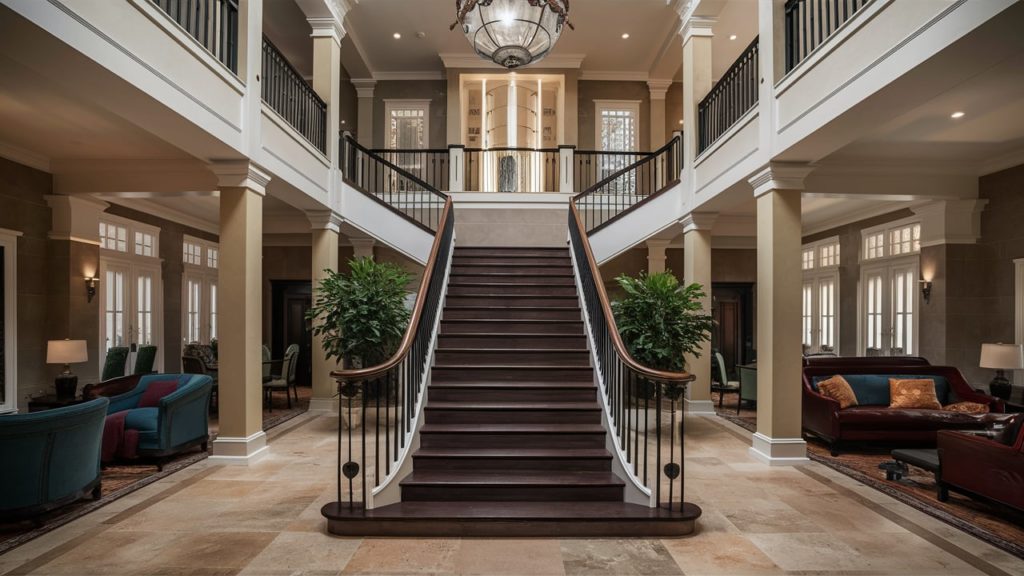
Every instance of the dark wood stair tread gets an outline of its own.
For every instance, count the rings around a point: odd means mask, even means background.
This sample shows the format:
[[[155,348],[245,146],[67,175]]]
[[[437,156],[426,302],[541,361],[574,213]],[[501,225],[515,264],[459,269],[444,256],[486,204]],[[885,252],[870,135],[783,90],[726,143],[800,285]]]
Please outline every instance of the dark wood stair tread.
[[[561,381],[482,381],[478,382],[468,381],[455,381],[457,382],[431,383],[430,388],[488,389],[556,390],[561,389],[584,389],[591,390],[597,386],[592,382],[569,381],[565,382]]]
[[[421,448],[414,453],[415,458],[471,459],[608,459],[612,459],[612,454],[605,449],[562,449],[540,448],[536,449],[520,448],[497,449],[477,448]]]
[[[544,486],[561,487],[588,486],[624,486],[625,482],[612,472],[508,470],[484,472],[457,470],[415,470],[400,482],[402,486],[429,485],[456,486],[523,486],[540,487]]]
[[[473,434],[605,434],[606,430],[599,424],[512,424],[490,423],[442,424],[425,423],[420,430],[421,434],[456,434],[460,433]]]
[[[576,411],[587,410],[600,411],[602,407],[596,402],[518,402],[514,401],[500,402],[465,402],[442,401],[429,403],[425,408],[429,410],[463,410],[486,411],[563,411],[572,410]]]

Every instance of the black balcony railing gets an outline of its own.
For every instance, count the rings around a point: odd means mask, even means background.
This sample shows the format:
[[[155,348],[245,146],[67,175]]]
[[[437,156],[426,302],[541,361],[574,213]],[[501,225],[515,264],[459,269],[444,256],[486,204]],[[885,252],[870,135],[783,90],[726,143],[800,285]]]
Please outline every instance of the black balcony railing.
[[[785,5],[785,69],[787,73],[793,69],[813,51],[824,42],[871,0],[788,0]]]
[[[315,92],[308,82],[296,71],[282,54],[268,39],[264,37],[262,53],[262,99],[304,137],[320,151],[326,153],[327,127],[327,105]]]
[[[371,151],[381,158],[395,165],[439,191],[446,191],[450,190],[449,181],[449,170],[450,154],[447,149],[377,149]]]
[[[755,37],[752,43],[746,48],[718,82],[698,105],[698,123],[697,154],[703,152],[735,124],[737,120],[758,103],[759,95],[759,38]]]
[[[595,184],[589,187],[574,200],[574,205],[579,212],[585,233],[592,233],[616,220],[634,207],[658,195],[678,182],[682,168],[682,139],[675,135],[664,147],[652,153],[648,153],[638,161],[629,164],[613,172]]]
[[[573,167],[574,189],[579,190],[586,190],[598,182],[619,171],[651,155],[649,151],[636,152],[616,151],[575,150],[573,156]]]
[[[237,74],[238,55],[238,0],[153,0],[151,1],[178,23],[188,34],[194,38],[209,52],[233,72]]]
[[[384,205],[416,225],[431,233],[435,233],[442,219],[442,213],[448,198],[435,187],[383,157],[363,147],[350,136],[346,134],[342,140],[340,163],[342,167],[345,181],[351,186]]]

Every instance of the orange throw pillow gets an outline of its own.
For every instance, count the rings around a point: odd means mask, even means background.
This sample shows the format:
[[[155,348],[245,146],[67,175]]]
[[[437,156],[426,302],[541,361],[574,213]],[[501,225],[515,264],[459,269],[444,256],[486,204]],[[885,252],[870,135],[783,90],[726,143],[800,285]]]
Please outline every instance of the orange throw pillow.
[[[849,383],[839,374],[818,383],[818,390],[827,397],[839,402],[841,410],[849,407],[858,405],[857,399]]]
[[[984,404],[973,402],[964,401],[951,404],[944,406],[943,410],[952,412],[956,412],[972,414],[987,414],[989,411],[989,406]]]
[[[937,397],[934,380],[928,379],[904,379],[890,378],[890,408],[915,409],[926,409],[941,410],[942,406]]]

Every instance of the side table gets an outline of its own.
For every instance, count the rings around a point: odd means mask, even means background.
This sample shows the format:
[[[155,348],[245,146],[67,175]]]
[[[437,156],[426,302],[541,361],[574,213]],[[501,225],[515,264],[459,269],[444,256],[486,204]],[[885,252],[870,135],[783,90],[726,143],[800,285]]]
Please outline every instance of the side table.
[[[37,397],[30,399],[28,403],[28,412],[35,412],[68,406],[78,404],[84,402],[80,397],[66,398],[59,398],[55,395],[50,394]]]

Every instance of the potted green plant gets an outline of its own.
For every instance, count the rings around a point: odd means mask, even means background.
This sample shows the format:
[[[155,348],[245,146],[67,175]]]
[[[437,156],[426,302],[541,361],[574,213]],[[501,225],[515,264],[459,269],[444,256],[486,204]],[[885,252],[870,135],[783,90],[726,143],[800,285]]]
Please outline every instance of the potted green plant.
[[[706,295],[701,284],[682,285],[671,272],[649,274],[643,272],[636,278],[623,274],[615,279],[623,293],[622,297],[612,302],[612,308],[620,334],[630,353],[640,363],[654,369],[669,371],[683,371],[685,367],[684,354],[699,356],[702,344],[710,340],[713,318],[703,310],[702,301]],[[639,396],[653,397],[655,389],[651,383],[636,391]]]
[[[327,276],[319,282],[313,303],[307,314],[313,335],[320,337],[327,358],[335,360],[347,367],[370,367],[384,362],[395,353],[408,325],[411,314],[405,304],[407,287],[413,276],[394,263],[377,262],[370,258],[351,259],[348,273],[327,271]],[[364,384],[369,399],[378,393],[376,382],[368,382]],[[362,406],[362,401],[353,401],[353,424],[361,421],[361,414],[357,418],[354,408]]]

